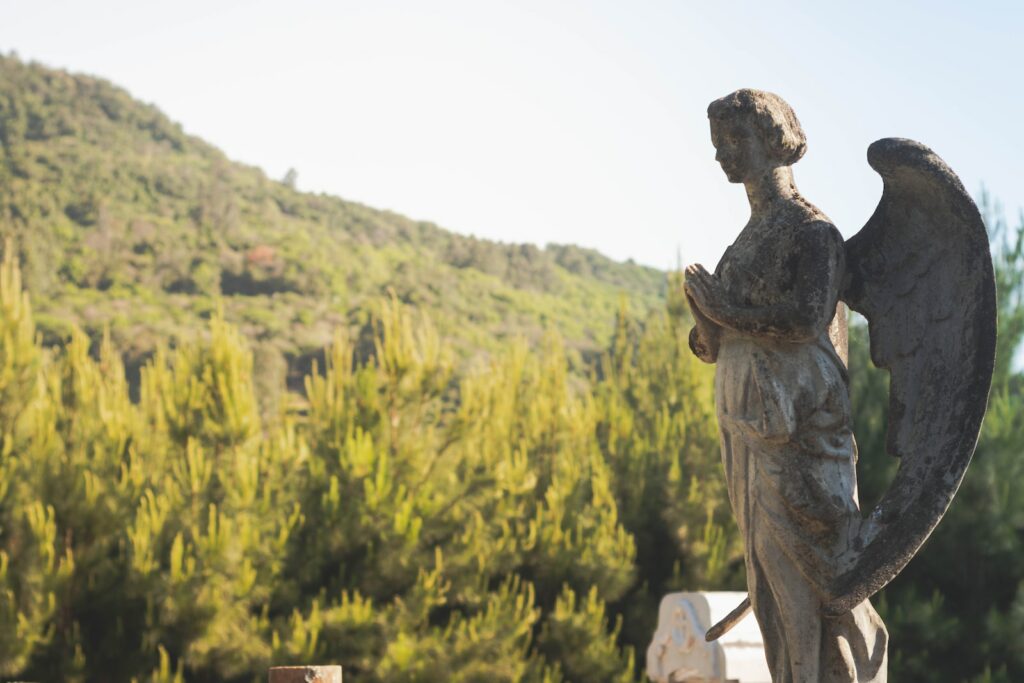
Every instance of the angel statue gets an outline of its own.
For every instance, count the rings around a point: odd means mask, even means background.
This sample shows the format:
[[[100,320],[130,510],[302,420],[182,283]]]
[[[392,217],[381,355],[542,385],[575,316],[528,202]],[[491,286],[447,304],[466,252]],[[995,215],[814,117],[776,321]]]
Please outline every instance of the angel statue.
[[[695,321],[689,344],[700,360],[717,364],[715,386],[722,456],[731,504],[744,540],[748,599],[706,634],[713,641],[752,608],[763,635],[766,655],[774,683],[885,682],[888,632],[868,599],[901,571],[941,519],[958,487],[975,448],[987,402],[995,351],[995,288],[987,235],[977,208],[954,173],[927,147],[906,139],[881,139],[868,148],[868,162],[885,181],[879,206],[862,230],[846,242],[830,220],[796,190],[791,167],[806,151],[806,137],[792,109],[778,95],[744,88],[711,103],[708,112],[716,157],[730,182],[744,184],[751,209],[751,218],[711,274],[698,264],[687,267],[685,288]],[[877,507],[864,517],[859,508],[845,346],[845,303],[868,319],[872,362],[891,373],[887,452],[901,459],[898,472]]]

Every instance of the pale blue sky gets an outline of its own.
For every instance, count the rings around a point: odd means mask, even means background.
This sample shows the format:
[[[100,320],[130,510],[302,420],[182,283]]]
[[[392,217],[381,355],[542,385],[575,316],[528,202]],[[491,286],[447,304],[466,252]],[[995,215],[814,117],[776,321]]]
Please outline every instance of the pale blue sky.
[[[713,265],[749,215],[741,187],[728,184],[713,159],[705,112],[708,102],[741,86],[775,91],[792,103],[809,137],[809,152],[794,169],[800,189],[849,235],[858,230],[876,205],[882,183],[864,161],[867,144],[880,137],[901,136],[920,140],[942,155],[975,194],[984,184],[1004,205],[1013,223],[1024,204],[1024,3],[998,2],[554,2],[438,1],[292,2],[0,0],[0,48],[46,64],[107,77],[160,109],[235,159],[260,166],[277,179],[294,166],[303,190],[322,191],[433,222],[456,231],[506,241],[575,243],[665,269],[674,265],[678,247],[686,260]]]

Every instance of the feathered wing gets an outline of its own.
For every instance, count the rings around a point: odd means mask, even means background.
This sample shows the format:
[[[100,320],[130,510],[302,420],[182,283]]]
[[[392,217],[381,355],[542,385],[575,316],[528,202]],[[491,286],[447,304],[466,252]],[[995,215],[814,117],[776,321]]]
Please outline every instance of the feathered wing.
[[[897,475],[877,507],[867,516],[833,585],[828,611],[839,615],[881,589],[904,568],[941,519],[958,488],[975,449],[986,406],[993,368],[996,336],[996,311],[994,277],[986,230],[976,206],[950,168],[928,148],[911,140],[888,138],[871,144],[867,161],[884,179],[884,191],[876,211],[859,233],[847,241],[847,279],[841,299],[868,319],[872,360],[876,366],[890,370],[890,401],[887,451],[902,459]]]

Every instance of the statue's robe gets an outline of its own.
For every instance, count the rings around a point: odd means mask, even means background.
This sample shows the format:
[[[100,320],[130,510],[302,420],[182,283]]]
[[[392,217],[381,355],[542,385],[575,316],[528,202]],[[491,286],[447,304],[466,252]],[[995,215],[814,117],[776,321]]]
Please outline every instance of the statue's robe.
[[[887,635],[883,622],[867,600],[839,617],[825,617],[822,607],[827,598],[826,587],[839,571],[840,558],[856,535],[860,520],[855,468],[857,452],[853,437],[847,371],[829,340],[827,319],[813,339],[787,339],[786,320],[773,319],[763,333],[749,334],[723,328],[719,342],[715,388],[723,459],[731,503],[745,541],[747,578],[752,607],[762,631],[768,663],[776,683],[882,683],[886,677]],[[826,287],[818,293],[834,311],[844,270],[844,244],[837,230],[816,210],[804,203],[792,205],[770,225],[749,225],[725,254],[716,271],[735,303],[764,311],[777,304],[803,300],[806,286]],[[807,276],[808,263],[814,264],[814,277]]]

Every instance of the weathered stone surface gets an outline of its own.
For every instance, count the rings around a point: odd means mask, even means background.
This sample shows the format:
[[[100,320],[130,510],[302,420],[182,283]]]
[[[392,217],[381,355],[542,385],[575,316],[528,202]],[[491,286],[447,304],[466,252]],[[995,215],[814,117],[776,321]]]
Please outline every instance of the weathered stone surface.
[[[863,230],[846,243],[828,218],[797,192],[790,167],[806,150],[806,139],[792,109],[778,95],[742,89],[712,103],[708,110],[717,158],[730,181],[745,184],[752,217],[711,274],[698,264],[686,268],[686,290],[696,322],[689,341],[696,356],[717,364],[715,389],[723,458],[732,505],[745,541],[749,598],[763,635],[769,666],[776,681],[881,682],[886,679],[887,633],[867,599],[899,572],[942,517],[960,482],[976,444],[992,372],[995,337],[994,279],[984,226],[975,206],[951,170],[930,150],[913,141],[885,139],[869,147],[869,162],[884,178],[884,193],[877,210]],[[866,519],[860,516],[845,353],[841,300],[869,320],[873,362],[891,372],[889,452],[903,458],[898,475],[881,503]]]
[[[987,232],[977,208],[952,170],[927,147],[911,140],[890,138],[874,142],[868,149],[868,162],[883,177],[884,191],[878,207],[863,229],[847,242],[847,276],[843,299],[869,320],[873,364],[891,371],[887,451],[902,460],[896,477],[884,497],[863,524],[841,574],[830,587],[832,599],[827,611],[836,615],[878,591],[904,568],[943,516],[961,482],[974,451],[985,412],[994,364],[996,337],[995,285]]]
[[[342,667],[338,666],[288,666],[286,667],[272,667],[269,671],[269,683],[342,683]]]

